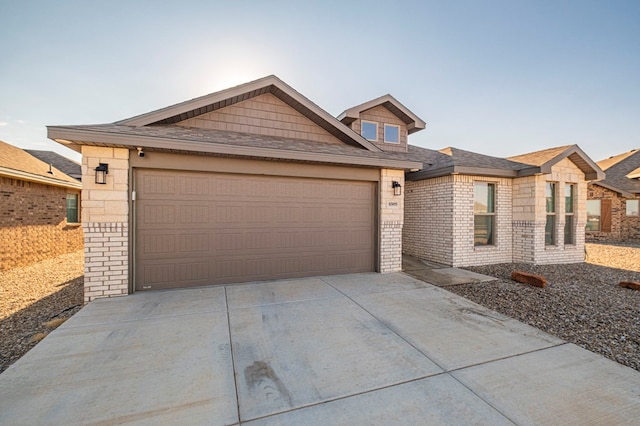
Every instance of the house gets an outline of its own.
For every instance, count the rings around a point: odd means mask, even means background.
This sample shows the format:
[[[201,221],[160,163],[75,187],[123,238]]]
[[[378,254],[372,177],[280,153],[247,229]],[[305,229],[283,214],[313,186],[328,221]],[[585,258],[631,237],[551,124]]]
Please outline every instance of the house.
[[[24,150],[28,153],[42,161],[53,166],[67,175],[81,182],[81,164],[80,164],[57,153],[52,151],[38,150]]]
[[[640,242],[640,150],[635,149],[628,152],[613,156],[597,163],[606,173],[606,179],[590,183],[588,191],[586,237],[588,241],[635,242]]]
[[[584,228],[586,220],[585,208],[587,180],[603,178],[603,172],[577,145],[568,145],[503,159],[452,148],[447,148],[437,151],[410,146],[411,157],[423,161],[422,170],[407,173],[405,188],[405,216],[403,232],[403,250],[412,256],[456,267],[515,262],[539,264],[580,262],[584,260]]]
[[[585,221],[586,180],[601,177],[602,172],[577,146],[569,146],[519,159],[503,160],[453,149],[436,151],[410,146],[408,136],[425,128],[426,123],[389,94],[348,109],[335,118],[273,75],[245,84],[114,123],[94,125],[48,126],[48,137],[83,154],[82,175],[83,186],[82,215],[85,238],[85,300],[145,290],[345,273],[401,271],[403,252],[453,265],[522,261],[535,262],[565,262],[582,260],[583,235],[576,231]],[[547,183],[552,183],[553,210],[545,211]],[[566,185],[572,186],[571,213],[559,200],[567,194]],[[545,244],[545,223],[551,223],[549,244]],[[563,236],[564,225],[570,220],[570,240]]]
[[[388,272],[401,270],[402,245],[403,197],[395,193],[404,183],[404,172],[422,167],[422,163],[386,150],[386,145],[374,144],[342,123],[273,75],[245,84],[111,124],[48,127],[48,137],[83,154],[82,175],[83,188],[82,221],[85,238],[85,300],[142,290],[368,271]],[[402,116],[409,124],[398,124],[388,146],[395,147],[408,130],[424,127],[424,122]]]
[[[80,183],[51,165],[43,162],[21,149],[0,140],[0,238],[3,242],[0,249],[0,271],[31,264],[48,258],[82,249],[83,245],[83,237],[79,214]]]

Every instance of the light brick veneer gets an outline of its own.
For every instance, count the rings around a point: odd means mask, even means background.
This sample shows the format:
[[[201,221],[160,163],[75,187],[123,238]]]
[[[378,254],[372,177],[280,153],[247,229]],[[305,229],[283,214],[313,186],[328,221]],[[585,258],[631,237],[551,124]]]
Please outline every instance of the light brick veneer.
[[[403,192],[405,191],[404,184],[404,171],[383,169],[381,171],[380,186],[380,226],[379,231],[380,245],[380,264],[379,269],[381,273],[402,271],[402,232],[404,220],[403,207],[403,200],[404,196],[395,196],[392,186],[392,181],[398,181],[403,187]]]
[[[128,223],[83,223],[85,239],[85,264],[84,297],[85,303],[97,298],[124,295],[128,294]]]
[[[129,154],[128,149],[82,146],[83,161],[82,222],[84,231],[85,247],[85,280],[84,287],[85,303],[97,298],[125,295],[129,293],[129,246],[128,242],[129,204],[128,200]],[[106,163],[110,166],[106,184],[95,184],[94,170],[100,163]]]
[[[424,259],[457,267],[501,263],[517,262],[541,264],[550,263],[574,263],[584,260],[584,228],[586,221],[586,185],[583,172],[567,158],[553,166],[550,174],[511,179],[460,175],[452,175],[406,183],[405,218],[403,233],[403,249],[405,253]],[[473,184],[476,180],[496,183],[496,227],[495,246],[475,246],[473,241],[474,227],[473,209],[474,193]],[[555,182],[557,186],[557,214],[556,225],[557,245],[545,246],[545,227],[546,219],[545,188],[546,182]],[[563,240],[565,220],[564,191],[565,182],[576,185],[575,216],[575,244],[565,244]]]

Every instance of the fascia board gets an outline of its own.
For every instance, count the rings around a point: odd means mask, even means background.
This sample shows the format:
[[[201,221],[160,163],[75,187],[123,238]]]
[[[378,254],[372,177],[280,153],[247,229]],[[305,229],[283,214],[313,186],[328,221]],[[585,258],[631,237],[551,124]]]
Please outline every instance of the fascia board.
[[[91,144],[106,146],[116,146],[130,148],[136,147],[195,152],[265,158],[271,158],[347,165],[376,167],[409,170],[422,168],[422,163],[414,161],[376,158],[323,153],[317,153],[269,148],[252,147],[205,142],[189,141],[176,139],[136,135],[116,134],[107,132],[91,131],[77,129],[59,128],[51,126],[48,129],[50,138],[55,140],[59,139],[82,141]]]
[[[619,194],[620,195],[625,198],[635,198],[634,194],[611,185],[602,182],[596,181],[595,182],[591,182],[591,184],[600,186],[604,188],[608,189]]]
[[[26,172],[18,170],[0,167],[0,175],[8,177],[37,183],[74,189],[82,190],[82,184],[79,182],[76,183],[63,181],[53,178],[49,178],[42,176],[36,175]]]

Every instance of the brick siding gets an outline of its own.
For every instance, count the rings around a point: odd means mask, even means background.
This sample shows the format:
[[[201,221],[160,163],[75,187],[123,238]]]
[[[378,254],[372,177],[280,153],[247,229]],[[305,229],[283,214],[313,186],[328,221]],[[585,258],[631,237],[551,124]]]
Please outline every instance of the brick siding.
[[[84,299],[86,303],[96,298],[124,295],[128,294],[128,223],[83,223],[85,239],[85,260]]]
[[[405,216],[403,235],[403,251],[412,256],[457,267],[512,262],[521,262],[538,264],[579,262],[584,260],[584,229],[586,221],[586,184],[583,173],[567,158],[553,166],[550,174],[512,179],[475,176],[453,175],[406,183]],[[474,218],[473,213],[474,191],[473,184],[476,180],[496,183],[495,246],[474,246]],[[557,183],[557,207],[556,234],[559,240],[555,246],[545,246],[545,225],[546,221],[545,186],[548,181]],[[574,184],[576,189],[574,214],[575,228],[575,243],[566,245],[563,240],[565,219],[564,202],[564,183]]]
[[[640,217],[636,216],[626,216],[626,198],[620,196],[618,193],[602,187],[596,184],[591,184],[588,188],[588,199],[611,199],[611,232],[598,232],[588,231],[586,234],[587,241],[631,242],[640,242]]]
[[[68,193],[81,194],[77,190],[8,178],[0,176],[0,238],[2,242],[0,252],[0,270],[7,270],[12,268],[26,266],[50,258],[82,249],[83,245],[83,233],[80,224],[68,224],[66,218],[66,197]]]
[[[128,240],[129,206],[128,195],[129,173],[129,149],[82,146],[83,161],[82,224],[84,230],[85,246],[85,268],[84,297],[85,303],[97,298],[125,295],[129,293],[129,245]],[[100,163],[109,163],[109,172],[106,184],[94,184],[94,169]]]
[[[402,185],[404,190],[404,171],[400,170],[381,170],[380,187],[380,227],[379,231],[380,239],[380,252],[379,256],[380,260],[379,272],[384,273],[402,271],[402,232],[404,219],[403,210],[403,200],[404,196],[395,196],[392,186],[392,181],[397,181]]]

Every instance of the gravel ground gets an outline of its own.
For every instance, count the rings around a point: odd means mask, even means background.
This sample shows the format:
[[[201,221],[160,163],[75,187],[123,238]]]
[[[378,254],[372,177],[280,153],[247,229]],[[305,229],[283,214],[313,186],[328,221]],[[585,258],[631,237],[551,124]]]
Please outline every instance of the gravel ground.
[[[25,267],[12,269],[0,273],[0,372],[2,372],[34,346],[47,334],[62,322],[77,312],[83,306],[83,265],[84,259],[83,250],[50,259]]]
[[[621,245],[587,244],[587,263],[536,266],[525,264],[503,264],[465,268],[475,272],[497,277],[498,281],[451,286],[446,289],[484,306],[531,325],[553,335],[640,371],[640,291],[622,288],[618,285],[620,281],[640,281],[640,245]],[[509,280],[512,270],[519,270],[545,276],[548,285],[543,289]]]
[[[468,268],[473,271],[497,277],[497,281],[446,287],[451,291],[480,304],[640,371],[640,291],[619,288],[618,283],[623,280],[640,281],[640,245],[619,245],[587,244],[588,263],[538,266],[522,264],[505,264]],[[4,371],[55,327],[58,322],[75,314],[83,305],[83,252],[79,251],[22,268],[18,268],[0,273],[0,372]],[[514,282],[508,278],[514,269],[544,275],[548,281],[547,288],[541,289]]]

